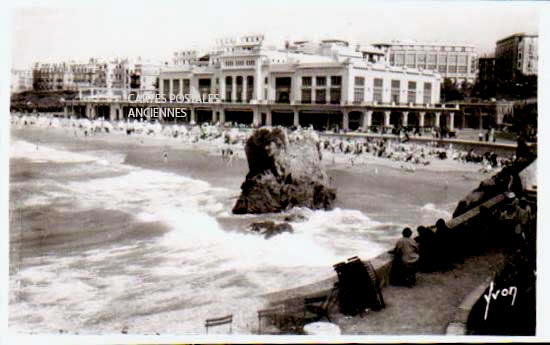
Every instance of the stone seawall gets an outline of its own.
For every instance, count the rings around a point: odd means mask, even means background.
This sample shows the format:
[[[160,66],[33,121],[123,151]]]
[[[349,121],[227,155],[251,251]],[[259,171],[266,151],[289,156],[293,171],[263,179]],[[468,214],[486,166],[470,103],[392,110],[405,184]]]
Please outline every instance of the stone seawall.
[[[314,283],[295,288],[267,294],[263,296],[268,300],[270,305],[285,304],[291,303],[296,306],[303,306],[303,298],[324,295],[328,294],[338,280],[336,273],[334,276]],[[445,222],[449,229],[459,229],[462,227],[467,226],[479,215],[482,208],[490,210],[504,203],[508,200],[506,191],[505,190],[462,214]],[[393,256],[386,252],[376,257],[369,260],[376,272],[379,282],[379,287],[382,288],[389,284]],[[469,295],[459,308],[460,318],[457,322],[452,322],[448,331],[452,334],[464,334],[465,330],[463,321],[464,317],[468,315],[472,305],[472,300],[476,299],[479,295],[478,288]],[[536,166],[536,160],[526,166]],[[522,165],[519,172],[527,168]],[[458,323],[461,324],[458,330]]]
[[[338,280],[337,275],[331,277],[320,281],[295,288],[267,294],[263,296],[268,300],[270,304],[275,305],[279,303],[291,301],[313,296],[328,294]],[[446,222],[450,229],[455,228],[467,223],[471,220],[479,215],[481,206],[491,209],[507,199],[504,194],[500,194],[461,215]],[[377,274],[381,288],[389,284],[393,256],[386,252],[369,260],[373,266]]]

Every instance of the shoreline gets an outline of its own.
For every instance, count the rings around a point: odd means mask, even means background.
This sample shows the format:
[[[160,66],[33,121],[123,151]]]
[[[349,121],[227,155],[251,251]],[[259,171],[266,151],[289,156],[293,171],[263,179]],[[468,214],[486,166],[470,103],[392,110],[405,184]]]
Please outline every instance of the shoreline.
[[[413,209],[407,208],[405,214],[395,213],[393,208],[387,209],[384,205],[401,205],[404,199],[420,208],[445,207],[450,213],[462,197],[478,186],[480,182],[495,172],[479,172],[480,164],[472,163],[463,163],[453,160],[434,160],[428,165],[415,165],[413,170],[409,169],[410,165],[399,161],[364,154],[352,166],[350,162],[351,154],[334,154],[324,152],[322,162],[333,183],[338,189],[335,207],[360,210],[376,221],[393,222],[397,219],[402,219],[401,224],[415,227],[427,221]],[[28,127],[22,129],[12,128],[11,141],[18,137],[31,138],[33,142],[44,143],[54,147],[61,146],[79,152],[111,151],[114,149],[127,157],[124,163],[147,169],[151,169],[180,174],[184,171],[185,176],[206,181],[215,187],[227,188],[234,192],[233,198],[237,198],[240,193],[240,187],[248,170],[243,145],[231,145],[236,155],[231,164],[221,158],[221,143],[200,140],[196,143],[183,142],[179,139],[141,135],[128,135],[121,133],[73,137],[72,130]],[[163,161],[163,151],[168,153],[168,162]],[[387,200],[380,205],[379,196]],[[394,179],[402,181],[396,185]]]
[[[89,142],[101,141],[108,137],[110,143],[117,143],[126,145],[131,144],[138,144],[146,146],[163,147],[181,150],[200,151],[205,152],[214,157],[220,157],[222,146],[230,147],[234,150],[235,158],[241,159],[246,161],[246,156],[244,152],[244,145],[231,145],[205,140],[200,140],[196,142],[184,141],[178,138],[173,138],[160,135],[134,134],[129,135],[119,131],[114,131],[110,133],[102,133],[90,135],[85,137],[81,135],[75,139],[79,140],[83,139]],[[360,159],[355,161],[353,165],[349,162],[353,155],[340,153],[333,154],[323,149],[323,156],[322,163],[326,169],[345,169],[372,164],[385,167],[396,168],[401,168],[403,162],[396,161],[391,159],[378,157],[368,154],[363,154]],[[427,165],[415,165],[416,171],[446,171],[448,170],[470,172],[479,172],[481,166],[477,163],[464,163],[448,158],[444,160],[433,160]],[[65,135],[70,139],[73,128],[57,128],[53,127],[47,128],[29,126],[16,128],[12,125],[10,133],[13,137],[13,131],[20,132],[29,131],[51,131],[58,134]],[[425,142],[426,146],[434,141],[426,139]],[[387,139],[396,139],[395,136]],[[364,136],[357,136],[358,139]],[[321,137],[326,136],[321,133]],[[450,144],[454,143],[449,141]]]

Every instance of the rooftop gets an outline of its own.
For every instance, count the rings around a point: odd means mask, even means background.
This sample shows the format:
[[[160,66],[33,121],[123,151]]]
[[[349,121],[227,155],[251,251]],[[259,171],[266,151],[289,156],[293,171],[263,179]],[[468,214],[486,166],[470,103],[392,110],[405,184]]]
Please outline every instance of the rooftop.
[[[512,39],[516,37],[538,37],[538,34],[518,33],[516,33],[501,39],[497,41],[497,44]]]
[[[470,44],[455,43],[445,42],[421,42],[410,40],[391,40],[393,41],[385,42],[373,43],[372,46],[405,46],[409,45],[416,46],[441,46],[462,47],[468,47],[475,48],[475,46]]]

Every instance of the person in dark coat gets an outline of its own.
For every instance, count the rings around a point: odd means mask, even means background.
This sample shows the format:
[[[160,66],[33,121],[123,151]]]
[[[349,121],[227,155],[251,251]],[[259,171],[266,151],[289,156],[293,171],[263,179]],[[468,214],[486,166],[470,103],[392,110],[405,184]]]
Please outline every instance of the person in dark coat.
[[[429,272],[433,271],[436,266],[437,257],[436,254],[436,237],[435,233],[431,230],[423,226],[419,226],[417,229],[418,235],[414,240],[418,243],[419,249],[419,255],[418,266],[419,270],[425,272]]]
[[[436,259],[438,268],[443,271],[451,269],[453,266],[451,262],[455,254],[453,250],[452,235],[451,230],[447,226],[444,219],[438,219],[435,225],[436,225],[435,240],[436,238]]]

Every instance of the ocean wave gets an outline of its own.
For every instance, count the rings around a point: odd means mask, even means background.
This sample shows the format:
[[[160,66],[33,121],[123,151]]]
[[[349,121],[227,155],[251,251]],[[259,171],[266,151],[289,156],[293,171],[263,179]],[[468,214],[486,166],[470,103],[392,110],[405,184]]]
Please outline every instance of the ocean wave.
[[[76,153],[64,150],[59,150],[48,146],[35,144],[22,140],[16,140],[11,143],[10,148],[10,157],[16,159],[27,159],[36,162],[45,162],[68,163],[81,163],[97,161],[99,159],[94,156],[80,153]]]
[[[428,203],[424,205],[421,208],[422,211],[437,215],[445,219],[452,218],[452,214],[448,211],[445,209],[436,206],[436,205],[432,203]]]

